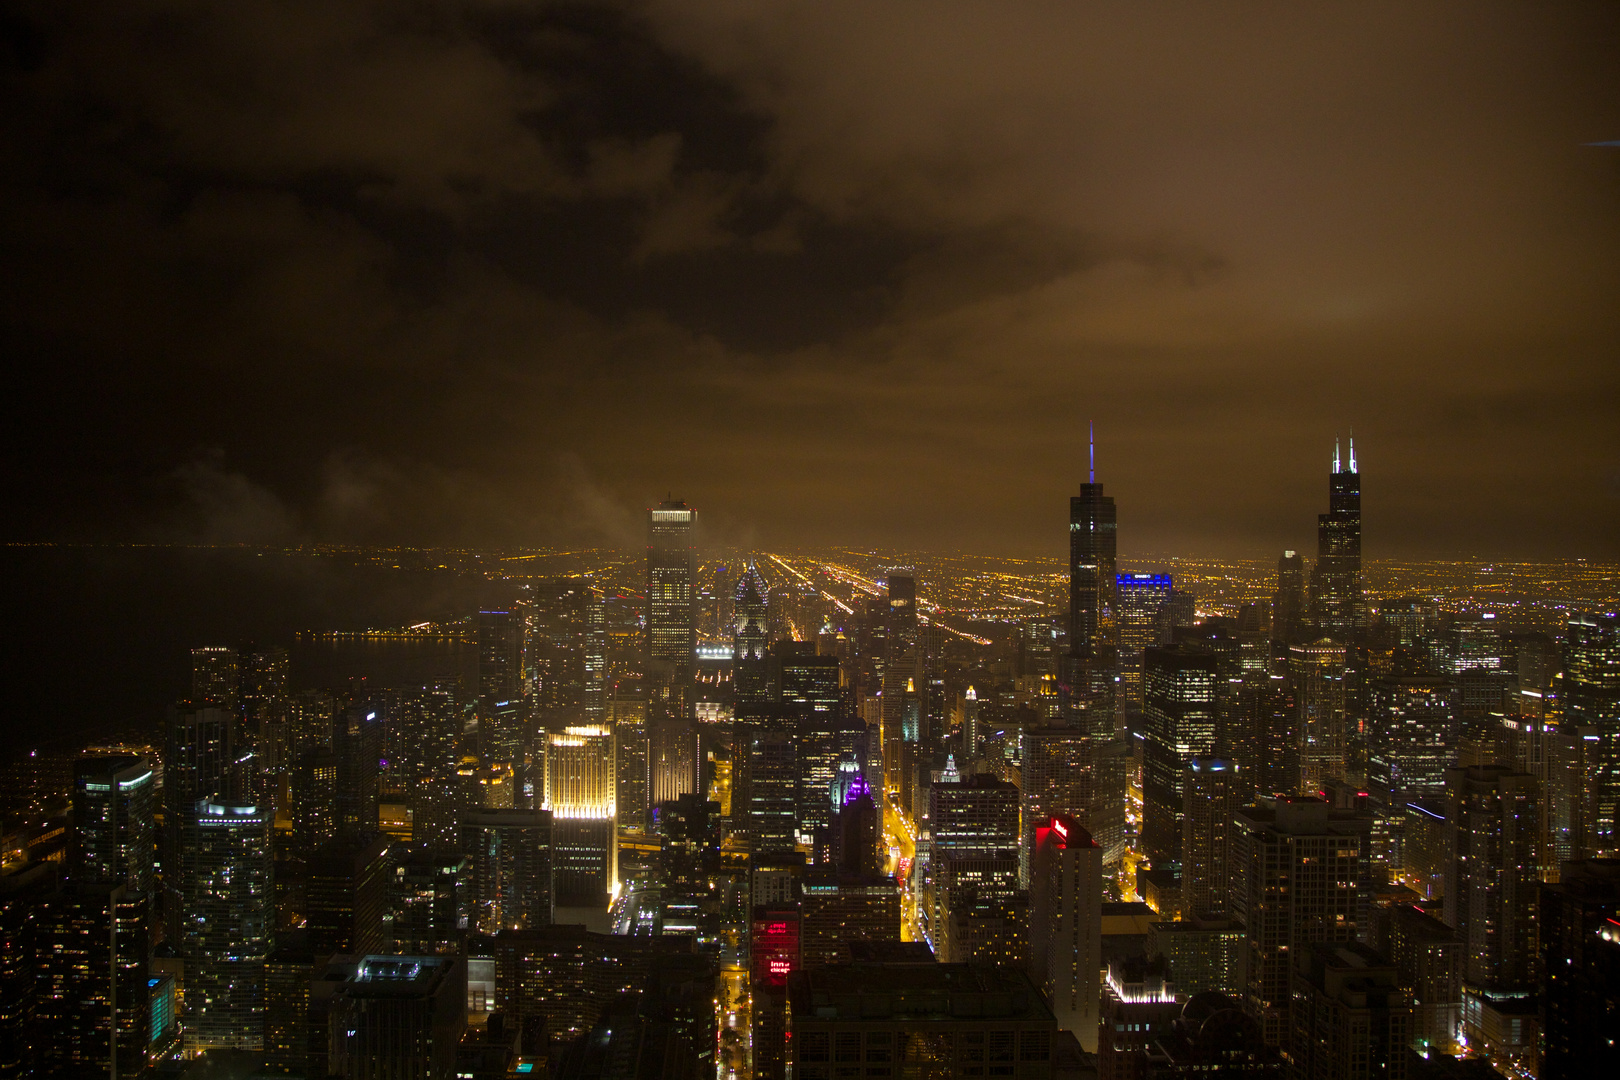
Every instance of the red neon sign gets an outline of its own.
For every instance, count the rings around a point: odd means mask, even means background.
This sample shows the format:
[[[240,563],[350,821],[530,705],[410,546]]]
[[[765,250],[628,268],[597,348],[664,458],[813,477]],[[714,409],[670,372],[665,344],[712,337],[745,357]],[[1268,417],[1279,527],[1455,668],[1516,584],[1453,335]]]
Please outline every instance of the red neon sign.
[[[1061,836],[1067,840],[1068,835],[1067,828],[1057,819],[1053,819],[1052,828]]]

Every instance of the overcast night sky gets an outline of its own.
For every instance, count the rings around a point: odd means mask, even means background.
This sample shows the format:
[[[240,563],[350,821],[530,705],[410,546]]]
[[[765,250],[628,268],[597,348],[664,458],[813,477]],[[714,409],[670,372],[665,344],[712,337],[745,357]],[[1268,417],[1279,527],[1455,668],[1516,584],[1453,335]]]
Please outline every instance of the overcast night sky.
[[[330,540],[524,544],[641,542],[641,509],[670,491],[700,507],[713,541],[783,545],[842,543],[1056,553],[1084,466],[1086,420],[1097,421],[1100,477],[1120,502],[1121,548],[1272,556],[1284,545],[1312,549],[1335,434],[1356,430],[1370,556],[1620,556],[1620,145],[1620,102],[1620,4],[1601,2],[955,2],[687,0],[565,5],[509,0],[0,0],[0,345],[6,357],[4,539]]]

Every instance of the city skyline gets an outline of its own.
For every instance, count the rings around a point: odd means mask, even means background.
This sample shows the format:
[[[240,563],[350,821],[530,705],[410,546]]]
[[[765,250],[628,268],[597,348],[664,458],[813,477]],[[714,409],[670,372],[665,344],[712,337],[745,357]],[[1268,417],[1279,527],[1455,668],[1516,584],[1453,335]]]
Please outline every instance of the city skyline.
[[[231,0],[0,0],[0,350],[7,364],[0,528],[6,638],[0,673],[0,1076],[127,1080],[1562,1080],[1620,1073],[1620,64],[1620,5],[1609,0],[1393,0],[1010,4],[986,0]]]

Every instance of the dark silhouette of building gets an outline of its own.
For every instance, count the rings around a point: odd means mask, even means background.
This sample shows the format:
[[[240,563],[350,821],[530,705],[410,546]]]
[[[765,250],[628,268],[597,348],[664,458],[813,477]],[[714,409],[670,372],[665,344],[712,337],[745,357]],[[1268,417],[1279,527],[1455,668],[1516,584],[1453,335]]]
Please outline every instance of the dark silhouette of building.
[[[926,962],[847,963],[795,973],[789,979],[789,1063],[799,1080],[831,1080],[861,1066],[865,1075],[920,1076],[1033,1075],[1050,1071],[1058,1023],[1025,973],[1012,969]]]
[[[368,840],[341,836],[320,847],[308,860],[305,910],[310,947],[314,955],[322,957],[338,954],[363,955],[382,952],[385,945],[384,928],[388,887],[392,872],[387,838],[377,836]]]
[[[1568,1080],[1620,1074],[1620,968],[1620,858],[1564,862],[1558,883],[1541,885],[1540,904],[1541,979],[1540,993],[1543,1052],[1540,1075],[1543,1080]]]
[[[1406,1080],[1412,1004],[1393,966],[1370,947],[1359,943],[1322,943],[1309,944],[1295,957],[1289,1057],[1297,1075],[1325,1080]]]
[[[333,990],[328,1027],[328,1075],[353,1080],[386,1076],[452,1080],[458,1046],[466,1026],[466,982],[464,961],[452,956],[366,955],[351,976]]]
[[[1305,622],[1306,614],[1304,560],[1295,550],[1285,550],[1279,557],[1276,586],[1273,598],[1272,611],[1271,640],[1279,645],[1285,646],[1302,642],[1306,636]]]
[[[1238,1001],[1222,992],[1208,991],[1189,996],[1169,1031],[1158,1038],[1149,1053],[1145,1076],[1150,1080],[1199,1080],[1210,1077],[1250,1080],[1281,1080],[1286,1075],[1284,1064],[1276,1050],[1266,1044],[1258,1024],[1244,1012]]]

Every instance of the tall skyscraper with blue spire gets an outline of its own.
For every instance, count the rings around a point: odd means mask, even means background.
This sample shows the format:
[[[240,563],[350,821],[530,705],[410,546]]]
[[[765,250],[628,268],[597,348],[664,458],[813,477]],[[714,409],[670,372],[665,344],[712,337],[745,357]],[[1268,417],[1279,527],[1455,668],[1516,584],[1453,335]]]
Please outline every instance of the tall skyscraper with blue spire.
[[[1353,639],[1366,624],[1366,609],[1362,561],[1361,489],[1352,433],[1350,438],[1348,468],[1343,465],[1337,438],[1329,481],[1330,511],[1318,517],[1318,557],[1311,576],[1310,616],[1317,636],[1347,642]]]
[[[1094,429],[1091,434],[1088,481],[1082,484],[1080,496],[1070,498],[1070,599],[1069,652],[1075,663],[1070,694],[1083,697],[1090,712],[1100,710],[1110,717],[1117,671],[1117,580],[1116,575],[1117,517],[1114,499],[1103,494],[1103,485],[1096,481]],[[1111,719],[1098,734],[1111,734]]]

